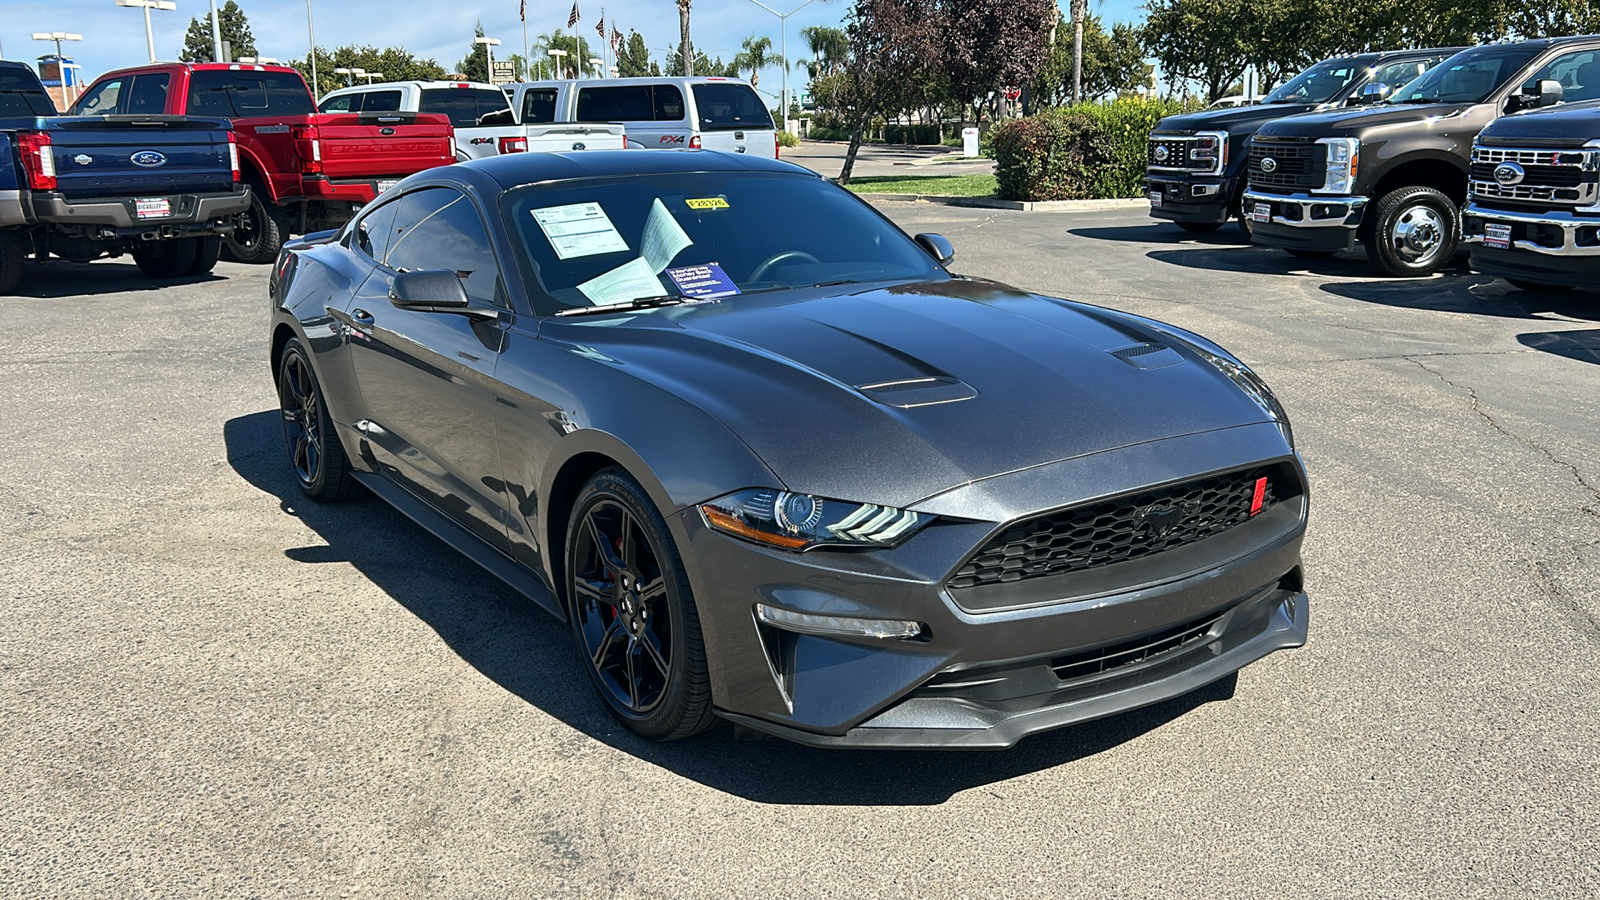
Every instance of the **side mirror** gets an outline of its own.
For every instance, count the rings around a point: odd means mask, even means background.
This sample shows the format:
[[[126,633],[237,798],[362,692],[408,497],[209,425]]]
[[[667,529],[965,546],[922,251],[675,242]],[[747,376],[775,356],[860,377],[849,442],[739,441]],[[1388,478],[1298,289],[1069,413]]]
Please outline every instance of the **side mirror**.
[[[1383,102],[1392,94],[1392,89],[1389,84],[1382,82],[1374,82],[1363,87],[1359,96],[1359,105],[1371,105]]]
[[[942,265],[948,265],[955,257],[955,251],[949,240],[939,234],[923,233],[915,235],[914,239],[925,251]]]
[[[1548,79],[1535,82],[1530,82],[1522,87],[1520,107],[1524,109],[1539,108],[1547,108],[1563,102],[1564,96],[1564,89],[1559,81]]]
[[[455,272],[444,270],[424,270],[398,273],[390,284],[389,299],[396,308],[430,312],[450,312],[465,311],[470,303],[462,282]]]

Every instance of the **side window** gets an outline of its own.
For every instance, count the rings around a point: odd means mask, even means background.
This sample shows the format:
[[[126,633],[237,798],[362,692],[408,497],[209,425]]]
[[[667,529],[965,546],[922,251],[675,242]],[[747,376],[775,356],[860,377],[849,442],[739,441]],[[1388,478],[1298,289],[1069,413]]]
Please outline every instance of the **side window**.
[[[1374,77],[1370,83],[1386,83],[1392,91],[1396,91],[1439,62],[1442,58],[1431,58],[1422,60],[1410,60],[1379,66]]]
[[[361,101],[363,96],[359,93],[354,93],[325,99],[320,105],[319,110],[326,113],[342,113],[359,112],[362,107]]]
[[[653,86],[653,95],[654,117],[656,121],[682,121],[685,116],[684,101],[682,93],[676,85],[666,84]]]
[[[170,73],[137,74],[133,79],[123,111],[129,114],[164,114],[167,107],[167,94],[170,81]]]
[[[402,204],[397,200],[383,204],[363,213],[356,223],[354,239],[357,248],[375,261],[383,260],[387,252],[394,230],[397,211]]]
[[[450,188],[428,188],[405,195],[399,201],[398,226],[387,252],[386,265],[397,271],[445,270],[456,272],[472,301],[488,305],[504,305],[498,298],[499,270],[478,211],[466,196]]]
[[[577,104],[576,122],[606,122],[651,121],[656,119],[649,85],[631,85],[616,87],[581,88],[579,92]]]
[[[1534,83],[1543,80],[1556,80],[1563,86],[1565,102],[1600,99],[1600,55],[1595,51],[1579,51],[1558,56],[1529,80]]]
[[[557,92],[553,89],[530,89],[523,95],[521,115],[523,124],[547,124],[554,123]]]
[[[108,115],[117,113],[124,83],[121,78],[103,82],[94,87],[75,104],[75,110],[77,115]]]
[[[401,102],[401,91],[397,90],[367,92],[359,111],[370,112],[399,111]]]

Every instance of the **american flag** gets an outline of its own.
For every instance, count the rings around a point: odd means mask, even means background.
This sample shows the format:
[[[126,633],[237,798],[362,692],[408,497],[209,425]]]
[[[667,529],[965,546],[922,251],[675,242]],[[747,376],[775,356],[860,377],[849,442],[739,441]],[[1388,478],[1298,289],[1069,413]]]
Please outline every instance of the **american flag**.
[[[574,27],[580,18],[578,4],[575,0],[567,24],[569,28]]]
[[[526,0],[521,0],[519,15],[522,21],[526,22]]]
[[[606,36],[606,31],[603,8],[602,10],[602,14],[596,26],[596,30],[600,38],[604,40]]]
[[[610,42],[614,53],[620,52],[620,48],[623,38],[619,30],[613,21],[611,38]]]

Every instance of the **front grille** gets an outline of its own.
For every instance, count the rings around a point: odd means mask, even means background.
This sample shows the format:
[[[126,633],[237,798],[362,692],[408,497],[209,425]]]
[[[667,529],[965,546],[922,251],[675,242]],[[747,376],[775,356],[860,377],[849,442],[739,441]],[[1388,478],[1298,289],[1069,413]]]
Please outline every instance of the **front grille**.
[[[1226,612],[1218,612],[1125,642],[1051,659],[1049,664],[1058,679],[1065,681],[1093,676],[1126,666],[1134,665],[1203,641]]]
[[[1321,187],[1325,180],[1325,146],[1313,144],[1263,144],[1251,142],[1247,165],[1250,186],[1305,191]],[[1266,172],[1263,163],[1270,158],[1273,162],[1274,171]]]
[[[1475,200],[1497,200],[1526,204],[1588,206],[1600,201],[1600,155],[1592,151],[1548,149],[1515,149],[1479,146],[1473,149],[1470,173],[1471,193]],[[1495,177],[1496,168],[1508,162],[1522,168],[1523,176],[1517,184],[1501,184]]]
[[[1150,136],[1147,147],[1147,167],[1154,170],[1211,173],[1217,164],[1211,159],[1195,159],[1194,154],[1199,139],[1191,136],[1157,136]]]
[[[1270,507],[1284,492],[1275,485],[1272,471],[1264,467],[1223,474],[1167,487],[1139,492],[1017,522],[993,537],[957,571],[948,584],[954,590],[1075,572],[1144,557],[1211,537],[1249,520],[1258,480],[1266,478],[1261,510]]]

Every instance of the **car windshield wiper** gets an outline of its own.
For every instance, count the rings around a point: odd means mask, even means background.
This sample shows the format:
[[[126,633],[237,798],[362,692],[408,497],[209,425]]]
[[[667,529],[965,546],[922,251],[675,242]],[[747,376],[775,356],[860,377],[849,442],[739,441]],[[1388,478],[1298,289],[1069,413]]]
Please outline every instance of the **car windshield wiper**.
[[[571,308],[557,311],[554,316],[575,316],[655,308],[681,304],[689,298],[679,295],[663,295],[654,297],[637,299],[620,303]]]

